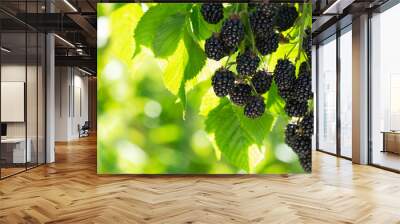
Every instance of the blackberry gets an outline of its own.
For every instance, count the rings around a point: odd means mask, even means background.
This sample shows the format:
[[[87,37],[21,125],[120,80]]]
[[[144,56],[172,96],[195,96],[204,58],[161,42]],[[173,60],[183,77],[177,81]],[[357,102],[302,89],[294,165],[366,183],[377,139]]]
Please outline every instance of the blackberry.
[[[288,100],[286,103],[285,108],[284,108],[286,113],[291,117],[300,117],[304,116],[307,112],[307,102],[303,102],[295,100]]]
[[[258,67],[260,62],[260,58],[255,53],[250,50],[247,50],[243,53],[238,55],[236,59],[236,68],[239,75],[245,75],[249,76],[254,74],[256,71]]]
[[[311,173],[312,169],[312,161],[311,152],[312,151],[308,152],[305,156],[299,157],[299,161],[303,169],[306,173]]]
[[[274,80],[279,90],[287,90],[291,89],[296,79],[295,74],[295,67],[289,60],[285,59],[279,59],[275,68],[274,75]]]
[[[235,77],[233,72],[228,70],[224,68],[219,68],[215,73],[212,78],[212,86],[215,93],[218,97],[222,97],[228,95],[229,91],[233,88],[235,80]]]
[[[299,68],[299,74],[305,73],[309,73],[310,71],[309,67],[308,66],[307,62],[302,62]]]
[[[278,89],[278,93],[282,98],[283,99],[286,101],[290,100],[294,98],[293,95],[294,95],[292,89],[284,90]]]
[[[259,6],[260,3],[250,2],[248,3],[247,4],[248,9],[252,10],[253,9]]]
[[[225,47],[228,49],[235,49],[244,38],[245,34],[245,29],[243,24],[238,17],[232,17],[224,22],[221,31],[221,37]]]
[[[205,53],[208,58],[213,59],[217,61],[219,61],[219,60],[227,55],[224,48],[223,43],[219,37],[218,34],[213,34],[212,36],[205,41]]]
[[[312,78],[310,73],[308,72],[303,72],[301,73],[300,73],[298,78],[297,78],[293,87],[293,97],[298,101],[307,101],[308,99],[312,99],[313,95],[312,88]]]
[[[269,12],[267,13],[262,12],[264,11],[256,10],[249,15],[250,25],[253,32],[256,36],[261,36],[273,29],[273,18]]]
[[[274,22],[278,29],[278,30],[282,32],[287,30],[293,26],[296,20],[299,15],[295,7],[290,5],[284,4],[283,3],[277,10],[274,17]]]
[[[312,41],[311,30],[310,28],[307,28],[305,32],[306,36],[305,34],[302,44],[302,47],[306,54],[308,58],[311,58],[312,45]]]
[[[263,70],[259,71],[252,77],[251,82],[255,89],[258,94],[263,94],[267,92],[270,88],[271,84],[272,84],[273,76],[267,72]]]
[[[294,124],[289,124],[286,126],[285,133],[285,143],[292,148],[295,146],[295,143],[297,136],[298,125]]]
[[[262,55],[266,55],[270,54],[274,52],[278,49],[279,45],[279,34],[277,33],[272,29],[266,31],[263,36],[257,36],[255,39],[255,44],[257,49]]]
[[[206,21],[211,24],[216,24],[224,17],[223,14],[223,7],[222,3],[203,3],[201,7],[201,13],[205,21]]]
[[[233,103],[237,105],[241,106],[245,105],[248,101],[251,95],[251,88],[249,85],[241,83],[235,85],[231,91],[229,93],[230,98]]]
[[[244,108],[244,114],[246,117],[254,119],[260,117],[264,114],[265,110],[265,107],[264,98],[260,96],[251,96],[246,104]]]
[[[311,138],[297,136],[294,142],[292,149],[298,156],[300,163],[307,173],[311,171],[311,151],[312,143]]]
[[[313,135],[314,123],[314,118],[312,113],[308,113],[308,114],[304,116],[302,120],[300,121],[299,126],[299,135],[307,137],[311,137]]]

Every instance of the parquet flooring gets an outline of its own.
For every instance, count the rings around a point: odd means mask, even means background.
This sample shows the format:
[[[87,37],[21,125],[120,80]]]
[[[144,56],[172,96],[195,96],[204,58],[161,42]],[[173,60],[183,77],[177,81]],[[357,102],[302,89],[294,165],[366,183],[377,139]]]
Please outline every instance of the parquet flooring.
[[[97,176],[96,171],[96,138],[90,137],[80,141],[57,145],[56,163],[40,167],[4,180],[0,181],[0,223],[155,223],[166,223],[170,224],[189,223],[348,223],[371,223],[375,224],[400,223],[400,175],[368,166],[352,165],[350,161],[336,158],[332,156],[317,152],[313,154],[314,172],[310,175],[224,176],[211,177],[203,176],[132,176],[128,175],[110,176]]]

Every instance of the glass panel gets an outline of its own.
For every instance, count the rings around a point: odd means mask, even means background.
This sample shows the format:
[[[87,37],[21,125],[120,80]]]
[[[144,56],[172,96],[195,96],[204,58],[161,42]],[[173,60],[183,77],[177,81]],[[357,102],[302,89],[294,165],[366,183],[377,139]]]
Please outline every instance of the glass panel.
[[[37,45],[38,37],[36,32],[27,32],[28,44],[28,48],[27,79],[27,109],[27,135],[28,149],[30,148],[31,153],[30,154],[31,158],[27,165],[28,168],[33,167],[37,165],[38,156],[37,152],[38,148],[37,137],[38,127],[37,120],[38,110],[37,106],[38,90],[37,85],[38,73],[38,69],[37,65],[38,61],[38,52]]]
[[[2,50],[1,65],[1,121],[3,130],[1,143],[2,177],[8,176],[25,170],[26,161],[31,162],[31,152],[28,144],[28,152],[26,149],[26,126],[25,111],[26,77],[26,32],[4,33],[3,31],[1,38],[2,48],[8,50]]]
[[[392,28],[397,26],[398,21],[400,21],[400,5],[397,5],[392,8],[380,14],[374,15],[371,21],[372,29],[372,52],[371,103],[371,110],[372,158],[372,163],[393,169],[400,170],[400,108],[398,96],[400,95],[400,69],[398,61],[398,52],[400,52],[400,45],[398,44],[397,32]]]
[[[341,35],[340,40],[340,70],[341,68],[340,77],[340,110],[341,132],[341,145],[340,149],[343,156],[351,158],[352,156],[352,33],[350,29],[349,31]]]
[[[38,163],[41,164],[45,163],[45,61],[46,57],[45,50],[45,34],[39,34],[38,57],[39,57],[38,70]]]
[[[319,115],[318,140],[318,146],[320,150],[326,151],[332,153],[336,153],[336,42],[335,37],[332,37],[330,41],[320,46],[318,50],[318,91],[319,89],[318,98],[318,105],[319,109],[318,111]]]
[[[31,153],[31,160],[27,163],[27,167],[29,168],[37,166],[38,160],[38,140],[37,136],[38,128],[38,68],[38,34],[36,30],[32,30],[28,29],[27,32],[27,98],[27,109],[27,134],[28,150],[30,147]],[[36,13],[39,11],[39,7],[38,2],[34,1],[35,2],[27,2],[26,13]],[[38,17],[36,16],[32,18],[33,20],[38,19]],[[39,21],[31,21],[36,23]]]

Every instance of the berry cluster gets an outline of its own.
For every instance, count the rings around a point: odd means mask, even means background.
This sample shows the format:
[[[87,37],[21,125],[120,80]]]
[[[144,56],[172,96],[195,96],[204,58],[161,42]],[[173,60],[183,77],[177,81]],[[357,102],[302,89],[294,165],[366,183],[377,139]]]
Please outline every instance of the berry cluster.
[[[291,117],[295,117],[295,123],[289,123],[286,128],[285,135],[285,141],[287,145],[289,145],[298,156],[301,165],[305,172],[311,172],[311,138],[313,134],[313,122],[314,124],[313,112],[308,110],[308,100],[313,98],[312,87],[311,73],[307,63],[308,62],[304,62],[300,65],[298,77],[296,79],[294,65],[289,60],[285,59],[283,60],[279,60],[275,68],[274,75],[275,82],[278,88],[278,94],[284,99],[286,103],[284,108],[287,114]]]
[[[278,4],[250,3],[244,8],[224,18],[224,11],[222,3],[207,3],[202,5],[201,12],[205,21],[212,24],[222,22],[220,31],[211,35],[205,42],[205,53],[208,58],[218,61],[227,56],[236,56],[236,61],[229,61],[233,57],[229,57],[226,66],[219,68],[212,77],[211,83],[216,96],[221,97],[228,96],[232,103],[243,108],[243,112],[246,117],[253,119],[260,117],[264,114],[266,106],[263,94],[267,93],[274,81],[280,96],[285,100],[285,112],[295,121],[288,124],[285,133],[285,141],[299,157],[299,161],[306,172],[311,172],[311,137],[313,133],[313,113],[309,111],[308,102],[313,96],[311,85],[312,81],[309,63],[311,55],[311,32],[309,28],[304,33],[300,48],[304,51],[308,60],[300,65],[298,74],[296,77],[296,65],[288,59],[279,59],[273,73],[267,71],[263,61],[264,57],[277,51],[281,39],[285,40],[285,32],[295,25],[299,14],[295,6],[291,4]],[[229,70],[232,65],[236,65],[236,72]]]
[[[269,91],[274,79],[271,73],[260,67],[261,61],[261,57],[275,52],[279,46],[280,32],[285,30],[289,27],[293,26],[298,16],[296,8],[287,4],[273,4],[249,3],[245,10],[248,15],[248,21],[241,17],[242,13],[234,13],[222,22],[222,27],[220,32],[211,34],[213,35],[205,41],[205,53],[208,58],[218,61],[227,56],[234,55],[237,51],[236,61],[231,63],[236,65],[236,74],[228,69],[231,66],[219,68],[212,77],[212,86],[215,93],[218,97],[228,96],[233,104],[244,107],[244,115],[253,119],[260,117],[264,114],[266,106],[262,95]],[[205,21],[212,24],[216,24],[222,21],[224,17],[223,12],[224,12],[222,3],[204,3],[201,8],[202,15]],[[284,73],[279,82],[285,83]],[[244,24],[251,25],[247,31]],[[295,79],[293,67],[293,83]],[[283,14],[278,16],[279,12]]]

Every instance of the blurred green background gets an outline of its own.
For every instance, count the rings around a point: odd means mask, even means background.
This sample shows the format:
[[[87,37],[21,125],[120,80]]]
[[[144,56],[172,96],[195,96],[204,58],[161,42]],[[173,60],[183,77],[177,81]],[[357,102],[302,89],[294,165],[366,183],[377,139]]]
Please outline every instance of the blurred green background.
[[[283,135],[284,127],[288,121],[285,116],[271,120],[271,134],[265,137],[265,146],[249,151],[256,159],[254,168],[246,171],[234,165],[222,155],[211,135],[205,131],[205,120],[203,101],[212,104],[217,100],[209,94],[210,84],[210,75],[219,67],[219,63],[208,60],[206,65],[197,78],[189,83],[190,88],[186,94],[187,100],[186,111],[178,100],[164,85],[163,75],[169,62],[155,58],[152,51],[146,47],[142,47],[140,53],[134,57],[135,45],[134,33],[137,24],[148,7],[152,7],[156,3],[146,4],[138,4],[104,3],[98,5],[98,137],[98,173],[105,174],[225,174],[248,173],[299,173],[303,172],[298,162],[297,156],[283,142]]]

